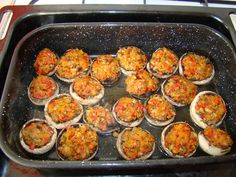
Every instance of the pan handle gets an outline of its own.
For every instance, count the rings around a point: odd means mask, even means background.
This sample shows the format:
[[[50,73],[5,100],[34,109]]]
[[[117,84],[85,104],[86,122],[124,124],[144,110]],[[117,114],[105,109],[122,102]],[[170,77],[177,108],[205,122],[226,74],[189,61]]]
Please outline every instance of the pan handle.
[[[3,40],[5,37],[9,27],[11,19],[12,19],[13,13],[11,10],[6,10],[5,12],[4,10],[1,16],[0,27],[0,40]]]

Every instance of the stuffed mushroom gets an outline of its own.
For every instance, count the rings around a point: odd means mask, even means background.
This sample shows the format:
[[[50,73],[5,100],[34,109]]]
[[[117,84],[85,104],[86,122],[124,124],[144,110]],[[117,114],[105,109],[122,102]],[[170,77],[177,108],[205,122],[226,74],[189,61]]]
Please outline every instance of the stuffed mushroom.
[[[119,124],[129,127],[134,127],[139,125],[142,121],[144,117],[144,107],[140,101],[134,98],[126,97],[122,97],[114,104],[112,112],[115,119]]]
[[[176,54],[171,50],[165,47],[163,47],[158,49],[153,53],[151,58],[147,65],[147,70],[155,75],[156,77],[161,78],[167,78],[169,77],[177,71],[178,67],[178,62],[179,60]]]
[[[215,156],[219,156],[224,155],[230,151],[233,144],[233,142],[229,134],[223,130],[219,129],[220,128],[215,128],[208,126],[201,132],[199,132],[198,137],[199,145],[203,151],[210,155]]]
[[[59,94],[58,96],[52,99],[48,102],[46,104],[44,109],[45,117],[51,125],[58,129],[60,129],[64,128],[69,125],[73,123],[77,123],[82,117],[83,113],[83,108],[81,104],[76,100],[74,98],[67,94]]]
[[[42,119],[32,119],[25,123],[22,128],[19,135],[20,139],[20,142],[22,146],[27,152],[35,154],[42,154],[48,152],[54,145],[56,141],[57,133],[56,129],[50,125],[49,125],[47,121]]]
[[[40,75],[33,79],[28,88],[28,96],[31,102],[35,104],[36,105],[44,105],[51,99],[58,95],[59,91],[59,87],[57,83],[51,78],[47,76]]]
[[[190,106],[190,115],[192,119],[198,126],[202,128],[206,128],[208,126],[217,126],[221,124],[225,116],[227,111],[225,103],[221,96],[211,91],[202,91],[204,92],[200,92],[194,99]]]
[[[83,75],[83,76],[76,78],[70,87],[70,93],[73,98],[77,100],[83,105],[91,105],[95,104],[101,100],[103,98],[104,94],[104,88],[99,81],[94,78],[87,75]]]
[[[140,49],[136,47],[132,46],[126,46],[128,47],[123,47],[119,49],[116,55],[117,60],[118,58],[119,64],[121,68],[122,73],[126,75],[132,74],[137,71],[145,68],[147,63],[147,55]]]
[[[211,62],[210,59],[202,55],[199,55],[192,52],[188,52],[182,56],[179,62],[179,73],[195,84],[200,85],[206,84],[210,82],[213,78],[215,73],[214,66]]]
[[[127,128],[122,131],[119,135],[116,144],[119,154],[125,159],[128,160],[143,160],[148,159],[152,155],[155,150],[155,137],[149,132],[139,127],[135,127],[131,128]]]

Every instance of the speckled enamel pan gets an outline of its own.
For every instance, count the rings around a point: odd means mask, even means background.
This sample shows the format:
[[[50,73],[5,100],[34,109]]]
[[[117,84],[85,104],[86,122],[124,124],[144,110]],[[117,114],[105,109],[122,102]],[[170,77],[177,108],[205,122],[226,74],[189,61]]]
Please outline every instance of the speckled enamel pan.
[[[214,66],[212,63],[213,69],[211,76],[203,80],[190,80],[191,82],[197,85],[203,85],[209,83],[213,78],[215,74],[215,71]],[[184,69],[182,65],[182,62],[183,58],[190,52],[183,54],[180,59],[179,62],[179,71],[180,75],[184,76]]]
[[[83,108],[81,104],[79,104],[81,110],[80,114],[75,117],[71,120],[63,123],[57,123],[53,121],[51,117],[47,111],[48,107],[48,104],[53,100],[57,98],[59,98],[63,96],[67,96],[72,97],[68,94],[64,93],[65,94],[60,94],[58,95],[54,98],[48,101],[45,105],[44,112],[46,120],[50,123],[48,124],[50,124],[57,129],[62,129],[74,123],[76,123],[82,118],[83,112]]]
[[[68,160],[66,157],[59,153],[58,148],[60,145],[59,141],[62,135],[67,129],[66,127],[60,131],[57,138],[56,145],[56,152],[58,156],[61,160]],[[97,147],[93,154],[88,158],[81,160],[76,160],[79,161],[88,161],[95,157],[98,151],[98,145]],[[75,124],[71,124],[70,126],[75,127],[79,127],[87,124],[79,123],[73,123]]]
[[[56,142],[57,132],[55,128],[53,126],[49,125],[47,121],[43,119],[32,119],[28,121],[23,125],[23,126],[19,134],[20,142],[23,148],[28,152],[34,154],[43,154],[49,151],[50,150],[51,150],[55,143]],[[32,123],[34,122],[43,122],[45,123],[52,129],[53,133],[53,134],[49,143],[44,146],[39,148],[31,149],[30,148],[25,142],[23,138],[22,131],[28,124]]]
[[[118,136],[116,143],[116,146],[119,153],[124,159],[129,160],[131,159],[127,156],[125,154],[122,148],[122,137],[125,132],[128,131],[132,130],[132,128],[125,128]],[[145,160],[151,157],[155,150],[155,142],[154,142],[152,150],[148,153],[134,160]],[[145,131],[150,134],[152,134],[146,130]]]
[[[198,101],[199,101],[199,97],[202,95],[219,95],[214,92],[210,91],[203,91],[199,93],[198,93],[194,99],[193,100],[190,106],[190,114],[191,118],[195,124],[196,124],[200,127],[204,129],[205,128],[208,126],[206,122],[204,122],[202,118],[196,113],[195,107]],[[213,126],[217,126],[216,127],[220,125],[224,119],[226,114],[227,113],[225,113],[220,121],[216,124]],[[225,104],[224,100],[221,98],[224,104]]]

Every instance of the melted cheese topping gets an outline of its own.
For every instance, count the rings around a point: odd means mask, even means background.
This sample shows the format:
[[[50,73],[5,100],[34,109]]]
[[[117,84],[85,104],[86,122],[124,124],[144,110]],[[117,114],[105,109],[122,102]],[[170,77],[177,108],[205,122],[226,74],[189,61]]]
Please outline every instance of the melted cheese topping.
[[[80,114],[81,110],[82,111],[80,107],[78,102],[72,98],[73,97],[63,95],[63,96],[56,98],[50,101],[48,105],[47,111],[51,118],[55,123],[61,123],[69,121],[73,119]]]
[[[207,125],[214,125],[221,121],[223,117],[226,112],[226,107],[222,99],[219,95],[212,95],[206,94],[208,95],[202,95],[199,97],[199,101],[196,104],[195,108],[196,112],[202,119]]]
[[[134,73],[136,74],[128,75],[125,81],[126,85],[126,91],[130,93],[131,94],[139,96],[153,91],[157,90],[159,82],[157,78],[156,78],[150,73],[144,70],[139,70],[141,71]]]
[[[165,94],[172,98],[175,101],[179,103],[186,104],[190,104],[196,95],[197,91],[197,86],[183,77],[178,75],[175,75],[173,76],[167,80],[164,86],[164,90]]]
[[[46,48],[42,50],[41,50],[37,56],[33,66],[34,66],[34,67],[36,71],[39,75],[46,75],[48,74],[55,69],[56,66],[58,61],[58,57],[57,56],[54,52],[47,48]]]
[[[100,106],[94,106],[96,107],[91,107],[86,110],[86,121],[87,123],[92,125],[102,131],[107,131],[109,127],[114,125],[114,120],[112,116],[112,114],[107,108]]]
[[[228,133],[218,128],[213,128],[209,126],[208,127],[204,129],[203,134],[208,141],[215,146],[222,149],[226,149],[232,146],[233,142],[231,138],[228,134],[226,134]]]
[[[178,65],[178,58],[176,54],[171,50],[167,48],[164,47],[157,50],[152,54],[152,58],[150,60],[150,68],[159,75],[164,75],[173,73]]]
[[[198,55],[193,53],[189,53],[183,57],[181,64],[182,64],[184,76],[188,79],[193,80],[203,80],[208,78],[212,75],[213,71],[213,66],[209,59],[204,56]]]
[[[60,77],[68,79],[72,79],[84,73],[89,69],[90,63],[90,59],[89,55],[81,50],[77,49],[69,49],[64,56],[62,56],[58,63],[57,69],[57,73]]]
[[[147,57],[145,53],[140,49],[136,47],[124,47],[119,49],[116,56],[119,62],[120,66],[126,70],[136,71],[144,68],[147,62]]]
[[[57,88],[57,86],[54,80],[47,76],[40,75],[33,79],[33,80],[30,85],[30,96],[31,96],[36,99],[40,99],[41,100],[46,99],[52,96],[55,92]]]
[[[189,125],[185,123],[181,123],[179,124],[175,124],[166,135],[165,138],[165,146],[174,154],[172,155],[177,155],[187,157],[196,150],[198,144],[197,135],[194,131],[192,131]]]
[[[154,147],[155,140],[154,136],[149,133],[146,131],[140,128],[135,127],[135,128],[125,131],[123,135],[122,136],[122,140],[121,147],[124,153],[130,160],[134,160],[145,155],[149,153],[153,150],[153,145]]]
[[[141,102],[133,98],[125,97],[123,97],[119,99],[116,105],[114,110],[116,114],[119,119],[125,122],[130,122],[134,121],[143,117],[144,109],[144,108]]]
[[[173,105],[172,105],[162,96],[155,94],[156,95],[152,95],[148,101],[146,107],[147,112],[150,116],[151,118],[155,120],[155,119],[159,121],[163,121],[168,120],[172,118],[176,115]]]
[[[85,99],[91,97],[97,96],[104,88],[100,83],[100,82],[90,77],[91,76],[84,75],[84,76],[76,78],[73,85],[73,89],[81,98]]]
[[[44,122],[32,122],[28,124],[21,130],[21,131],[24,142],[28,145],[31,150],[35,149],[36,148],[40,148],[48,144],[50,141],[54,132],[53,131],[51,127],[49,126]]]
[[[59,140],[59,143],[58,152],[66,158],[66,159],[71,160],[82,160],[87,159],[93,155],[96,151],[98,144],[98,137],[95,131],[92,130],[87,126],[84,125],[79,127],[74,127],[70,126],[66,128],[66,129],[62,134]]]
[[[92,65],[91,71],[91,75],[97,79],[102,82],[109,82],[107,83],[117,80],[120,74],[120,70],[118,62],[116,59],[112,59],[114,58],[110,55],[99,55],[94,61]]]

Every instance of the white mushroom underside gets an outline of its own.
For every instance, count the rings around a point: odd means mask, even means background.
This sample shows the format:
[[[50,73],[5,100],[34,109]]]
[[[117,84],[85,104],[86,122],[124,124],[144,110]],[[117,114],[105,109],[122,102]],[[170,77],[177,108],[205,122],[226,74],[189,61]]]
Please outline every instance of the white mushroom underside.
[[[222,149],[215,146],[208,141],[202,133],[203,132],[199,132],[198,137],[199,145],[202,150],[208,154],[214,156],[219,156],[224,155],[230,151],[231,149],[230,147],[226,149]]]
[[[195,107],[199,100],[199,97],[206,94],[210,94],[217,95],[215,92],[209,91],[203,91],[199,93],[198,93],[194,99],[193,100],[190,106],[190,116],[194,123],[198,125],[200,127],[204,129],[208,126],[206,122],[204,122],[204,120],[199,116],[200,115],[196,113]],[[216,127],[220,125],[222,122],[226,114],[225,114],[219,122],[215,125],[213,126],[217,126]]]

